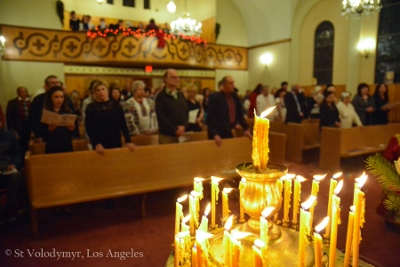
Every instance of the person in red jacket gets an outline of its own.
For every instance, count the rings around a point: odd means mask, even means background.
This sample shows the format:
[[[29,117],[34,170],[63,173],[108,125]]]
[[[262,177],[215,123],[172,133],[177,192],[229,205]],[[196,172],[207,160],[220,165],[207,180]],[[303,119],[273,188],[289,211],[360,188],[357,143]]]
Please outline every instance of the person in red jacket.
[[[261,84],[257,84],[257,85],[250,95],[249,97],[250,105],[247,113],[247,117],[250,118],[254,118],[254,110],[256,107],[256,99],[259,94],[260,94],[262,89],[263,89],[263,85]]]

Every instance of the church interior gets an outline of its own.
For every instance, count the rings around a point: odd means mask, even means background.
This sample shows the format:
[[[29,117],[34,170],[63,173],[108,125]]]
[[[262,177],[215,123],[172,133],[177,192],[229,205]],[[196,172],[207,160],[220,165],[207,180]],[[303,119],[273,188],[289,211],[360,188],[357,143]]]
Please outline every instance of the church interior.
[[[362,190],[365,194],[365,212],[359,245],[360,266],[399,267],[400,257],[396,252],[400,244],[400,211],[394,221],[388,221],[378,211],[385,193],[381,183],[366,165],[366,158],[386,150],[391,138],[400,132],[400,53],[399,49],[400,23],[400,0],[369,1],[378,3],[381,9],[374,12],[344,11],[344,3],[354,1],[324,0],[245,0],[51,0],[0,0],[0,53],[0,105],[5,113],[8,101],[16,97],[16,89],[21,86],[26,87],[30,95],[43,86],[48,75],[56,75],[66,88],[68,94],[77,94],[82,102],[92,81],[96,79],[106,84],[115,84],[129,92],[135,81],[142,80],[147,88],[163,88],[165,70],[174,68],[179,76],[178,89],[192,83],[200,90],[207,87],[213,92],[219,92],[219,81],[228,76],[233,78],[238,95],[243,98],[259,84],[278,90],[284,80],[289,83],[288,90],[298,84],[305,95],[312,95],[317,86],[324,88],[334,83],[336,100],[346,91],[356,96],[359,84],[364,83],[374,91],[377,84],[387,83],[389,104],[393,107],[388,114],[389,124],[337,129],[321,129],[317,121],[311,120],[297,125],[271,122],[269,136],[270,160],[288,167],[288,172],[303,176],[301,202],[305,201],[314,186],[313,175],[328,174],[320,183],[314,221],[318,223],[327,215],[331,195],[330,182],[335,173],[342,172],[343,189],[339,195],[341,213],[337,231],[337,250],[344,255],[347,243],[350,206],[354,205],[354,184],[364,171],[369,177]],[[238,164],[251,161],[252,142],[236,136],[217,148],[204,131],[202,136],[193,135],[189,143],[158,146],[156,135],[151,138],[132,137],[137,146],[134,155],[114,149],[107,151],[102,159],[92,151],[86,151],[86,140],[74,140],[74,152],[55,155],[44,155],[44,146],[32,145],[25,159],[26,192],[29,204],[14,223],[0,224],[0,266],[176,266],[197,266],[169,263],[175,259],[174,231],[177,198],[193,191],[193,177],[204,175],[204,198],[200,207],[202,213],[214,193],[209,179],[213,174],[224,178],[219,185],[221,192],[224,187],[234,188],[229,197],[229,213],[238,217],[242,210],[239,189],[241,178],[234,169]],[[201,31],[184,35],[173,32],[172,22],[186,16],[201,22]],[[79,18],[90,16],[89,29],[70,29],[73,12]],[[216,204],[218,229],[223,232],[222,199]],[[140,30],[153,19],[160,31]],[[285,211],[283,205],[276,214],[281,226]],[[7,191],[0,190],[0,207],[6,202]],[[189,202],[183,202],[184,216],[189,212]],[[110,26],[105,30],[98,29],[103,23]],[[92,190],[86,196],[80,187]],[[89,180],[97,176],[105,176],[103,180]],[[70,182],[56,184],[61,177]],[[65,258],[56,252],[70,253]],[[250,129],[256,126],[251,119]],[[136,177],[131,180],[122,176]]]

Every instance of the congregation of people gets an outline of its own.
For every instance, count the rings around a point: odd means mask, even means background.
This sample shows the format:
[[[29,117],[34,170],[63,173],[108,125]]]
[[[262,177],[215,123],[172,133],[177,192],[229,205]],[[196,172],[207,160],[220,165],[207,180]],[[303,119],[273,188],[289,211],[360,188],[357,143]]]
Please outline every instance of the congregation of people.
[[[106,149],[123,147],[123,139],[128,150],[135,151],[135,145],[131,140],[131,136],[158,134],[160,144],[179,143],[185,141],[185,134],[189,131],[207,131],[208,139],[213,140],[217,146],[223,145],[223,139],[233,137],[232,129],[241,129],[246,137],[252,137],[247,120],[259,116],[266,109],[277,106],[267,117],[271,121],[298,123],[310,119],[319,119],[320,127],[350,128],[348,127],[388,123],[388,113],[394,105],[389,103],[387,84],[378,84],[372,96],[368,85],[363,83],[358,86],[357,94],[352,98],[350,92],[341,92],[339,102],[335,97],[336,88],[332,84],[325,87],[316,86],[312,94],[307,97],[299,84],[293,84],[288,92],[288,82],[282,82],[280,89],[260,84],[252,91],[247,91],[245,97],[240,97],[233,76],[226,76],[221,79],[215,92],[207,88],[200,90],[194,82],[182,86],[179,80],[178,72],[174,69],[167,69],[164,74],[162,86],[157,90],[148,88],[142,80],[134,80],[130,92],[121,90],[118,84],[107,84],[99,80],[93,80],[88,89],[88,95],[83,101],[78,92],[74,91],[70,94],[56,75],[47,76],[42,87],[30,97],[26,87],[21,86],[16,89],[17,97],[9,101],[4,115],[0,106],[0,175],[8,177],[1,180],[2,186],[6,185],[9,189],[6,206],[1,210],[1,220],[10,220],[12,211],[17,201],[27,204],[26,196],[23,200],[17,198],[24,188],[21,170],[25,153],[29,148],[29,142],[45,143],[45,153],[61,153],[73,151],[72,140],[83,137],[78,128],[83,128],[88,147],[100,155],[105,155]],[[66,123],[53,121],[49,123],[44,120],[44,113],[60,116],[75,115],[75,119]]]

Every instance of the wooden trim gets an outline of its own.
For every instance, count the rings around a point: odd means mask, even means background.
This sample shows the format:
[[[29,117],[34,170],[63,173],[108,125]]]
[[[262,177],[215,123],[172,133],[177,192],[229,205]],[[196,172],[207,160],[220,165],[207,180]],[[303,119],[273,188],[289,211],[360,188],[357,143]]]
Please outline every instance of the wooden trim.
[[[275,41],[267,43],[257,45],[248,47],[249,50],[257,48],[269,46],[283,43],[291,42],[291,38],[287,38],[289,39],[278,40],[280,41]]]

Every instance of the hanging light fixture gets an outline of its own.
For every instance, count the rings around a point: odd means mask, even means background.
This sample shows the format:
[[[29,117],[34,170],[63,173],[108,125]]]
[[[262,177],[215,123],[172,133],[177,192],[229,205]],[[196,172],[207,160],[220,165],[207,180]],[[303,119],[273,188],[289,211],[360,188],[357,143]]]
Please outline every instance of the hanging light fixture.
[[[342,3],[342,14],[343,16],[347,16],[358,17],[364,14],[368,16],[369,15],[375,12],[379,12],[380,11],[382,7],[380,1],[381,0],[343,0]]]
[[[171,13],[175,13],[176,9],[176,5],[175,5],[174,1],[171,0],[167,5],[167,11]]]
[[[194,36],[199,37],[202,31],[202,24],[201,22],[197,22],[195,19],[191,19],[189,13],[187,13],[187,1],[185,0],[185,12],[182,17],[178,18],[178,19],[173,21],[170,23],[171,29],[171,33],[176,34],[174,35]]]

